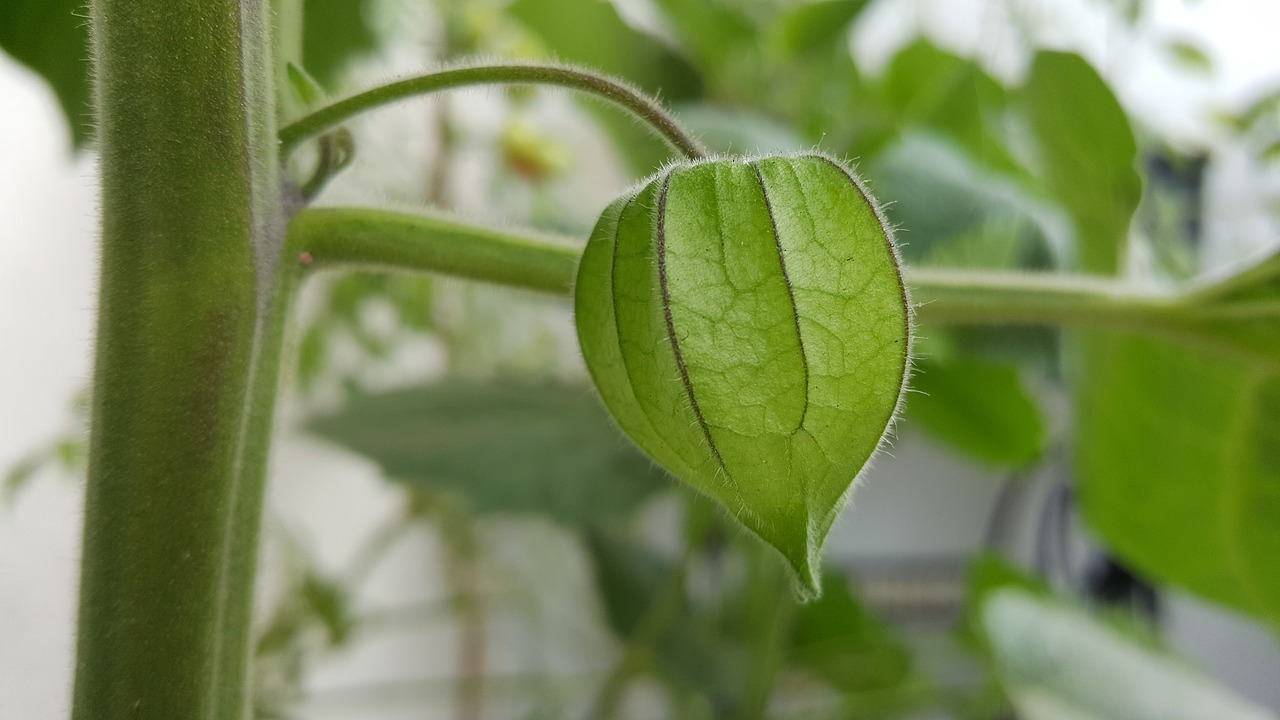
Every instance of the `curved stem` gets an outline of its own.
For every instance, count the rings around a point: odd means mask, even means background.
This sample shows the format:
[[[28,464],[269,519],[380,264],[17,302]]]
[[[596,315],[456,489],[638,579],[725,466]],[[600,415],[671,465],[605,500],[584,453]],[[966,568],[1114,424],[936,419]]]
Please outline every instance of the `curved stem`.
[[[700,143],[687,134],[657,102],[625,83],[591,71],[563,65],[537,64],[502,64],[457,67],[406,79],[375,88],[327,105],[282,128],[279,133],[282,158],[301,142],[370,109],[410,97],[468,86],[496,84],[518,84],[559,86],[594,95],[621,107],[649,126],[675,149],[690,158],[704,157],[707,153]]]

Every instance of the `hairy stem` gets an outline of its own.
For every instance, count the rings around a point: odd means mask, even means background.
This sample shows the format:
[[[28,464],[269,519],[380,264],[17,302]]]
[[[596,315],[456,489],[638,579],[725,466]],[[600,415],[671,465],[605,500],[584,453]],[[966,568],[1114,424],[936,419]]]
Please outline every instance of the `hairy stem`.
[[[539,64],[501,64],[457,67],[393,82],[329,104],[280,129],[281,154],[286,157],[301,142],[368,110],[411,97],[468,86],[502,84],[546,85],[564,87],[601,98],[624,109],[664,138],[673,148],[689,158],[703,157],[707,152],[698,141],[689,136],[657,102],[623,82],[592,71],[563,65]]]
[[[90,436],[73,717],[84,720],[232,720],[245,716],[251,606],[266,459],[279,358],[283,306],[295,267],[279,265],[284,225],[276,151],[269,2],[265,0],[94,0],[92,14],[102,190],[102,264]]]

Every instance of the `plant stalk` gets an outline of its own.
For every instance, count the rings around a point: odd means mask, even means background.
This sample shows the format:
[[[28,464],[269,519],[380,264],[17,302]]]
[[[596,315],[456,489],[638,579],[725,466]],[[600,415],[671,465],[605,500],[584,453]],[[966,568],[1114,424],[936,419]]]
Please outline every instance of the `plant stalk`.
[[[447,217],[373,208],[314,208],[301,211],[289,225],[289,246],[301,263],[314,269],[337,268],[357,268],[440,273],[497,284],[563,295],[571,294],[581,243],[567,238],[477,226]]]
[[[481,281],[562,295],[571,295],[582,241],[509,229],[487,228],[439,216],[413,212],[360,208],[318,208],[301,211],[290,226],[289,244],[315,268],[360,267],[448,274]],[[1185,306],[1175,294],[1136,291],[1122,281],[1097,277],[1009,271],[960,271],[908,268],[906,274],[919,323],[935,325],[1038,325],[1100,327],[1137,331],[1159,329],[1170,320],[1185,316]]]
[[[92,16],[102,190],[102,259],[90,437],[73,718],[81,720],[225,720],[246,717],[250,622],[263,486],[281,344],[281,320],[294,266],[280,264],[284,224],[278,168],[272,69],[270,2],[266,0],[94,0]]]

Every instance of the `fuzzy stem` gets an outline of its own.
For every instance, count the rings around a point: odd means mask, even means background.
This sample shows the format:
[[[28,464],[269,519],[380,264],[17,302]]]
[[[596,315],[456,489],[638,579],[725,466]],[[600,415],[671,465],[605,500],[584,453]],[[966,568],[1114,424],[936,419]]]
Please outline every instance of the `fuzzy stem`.
[[[286,157],[301,142],[368,110],[407,98],[467,86],[501,84],[545,85],[564,87],[599,97],[622,108],[647,125],[678,151],[690,158],[705,157],[706,149],[682,129],[660,104],[625,83],[588,70],[562,65],[540,64],[501,64],[457,67],[402,80],[374,88],[323,107],[282,128],[279,134],[282,156]]]
[[[101,281],[90,434],[73,718],[80,720],[234,720],[247,715],[247,674],[252,600],[265,469],[281,343],[281,319],[294,266],[280,267],[284,223],[276,152],[269,0],[94,0],[92,15],[102,191]]]

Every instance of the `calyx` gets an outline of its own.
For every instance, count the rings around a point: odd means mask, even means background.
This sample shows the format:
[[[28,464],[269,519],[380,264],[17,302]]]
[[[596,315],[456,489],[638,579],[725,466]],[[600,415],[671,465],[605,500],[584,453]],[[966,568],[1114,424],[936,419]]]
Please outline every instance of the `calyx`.
[[[889,225],[860,180],[845,165],[819,154],[716,159],[674,164],[610,203],[594,229],[579,267],[575,298],[576,321],[585,362],[605,404],[623,431],[665,470],[721,504],[745,526],[778,550],[794,571],[801,594],[817,594],[821,546],[857,478],[882,441],[896,413],[908,372],[911,337],[911,311]]]

